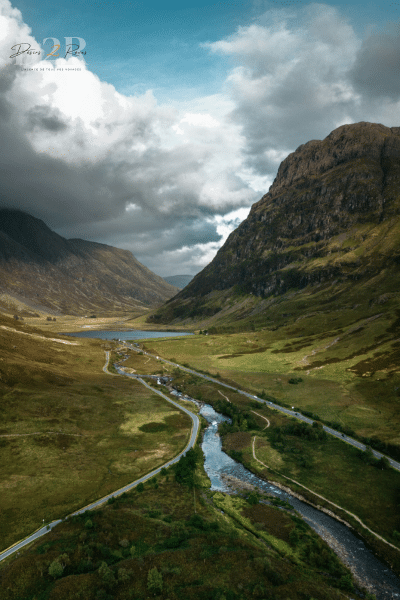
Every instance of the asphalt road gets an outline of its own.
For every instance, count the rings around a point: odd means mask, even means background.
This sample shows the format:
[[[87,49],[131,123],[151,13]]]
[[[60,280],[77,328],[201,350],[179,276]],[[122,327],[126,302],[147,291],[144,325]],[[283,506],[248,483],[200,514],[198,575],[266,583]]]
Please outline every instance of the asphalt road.
[[[268,405],[269,407],[279,411],[306,423],[312,424],[314,421],[298,412],[283,407],[270,401],[264,400],[254,395],[228,384],[224,383],[219,380],[195,371],[191,369],[144,351],[128,343],[128,345],[131,349],[140,352],[176,367],[182,370],[232,390],[249,398]],[[328,433],[357,448],[364,451],[366,450],[366,446],[360,442],[327,426],[323,425],[323,429]],[[387,458],[392,468],[400,471],[400,463],[386,456],[375,450],[372,451],[375,457],[379,459],[384,456]]]
[[[80,509],[69,515],[66,518],[83,513],[89,510],[93,510],[106,502],[111,498],[116,497],[132,489],[141,483],[153,477],[163,469],[177,462],[188,450],[194,446],[198,433],[200,425],[200,421],[197,415],[173,401],[160,391],[153,388],[142,379],[136,376],[135,379],[170,403],[190,416],[192,420],[192,427],[190,439],[184,450],[174,458],[140,478],[131,483],[104,497]],[[9,556],[23,548],[35,540],[49,532],[57,525],[63,521],[58,519],[42,527],[31,535],[15,544],[1,553],[0,554],[0,562]],[[120,371],[121,374],[130,377],[135,377],[130,374]],[[102,369],[107,369],[109,355],[108,353],[106,366]]]

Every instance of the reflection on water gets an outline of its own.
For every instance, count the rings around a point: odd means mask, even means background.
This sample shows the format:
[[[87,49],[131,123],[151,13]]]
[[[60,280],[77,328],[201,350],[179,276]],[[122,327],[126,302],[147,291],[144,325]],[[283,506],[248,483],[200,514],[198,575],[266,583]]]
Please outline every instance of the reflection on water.
[[[204,432],[202,447],[205,457],[205,469],[211,482],[211,489],[229,493],[231,490],[223,476],[235,477],[243,482],[257,486],[261,490],[271,495],[280,497],[290,503],[293,507],[304,519],[332,548],[352,571],[360,583],[375,594],[378,600],[389,600],[400,599],[400,580],[368,550],[362,540],[355,536],[346,526],[327,515],[257,477],[222,451],[221,439],[218,433],[218,424],[229,419],[218,413],[209,405],[203,405],[199,413],[211,424]]]

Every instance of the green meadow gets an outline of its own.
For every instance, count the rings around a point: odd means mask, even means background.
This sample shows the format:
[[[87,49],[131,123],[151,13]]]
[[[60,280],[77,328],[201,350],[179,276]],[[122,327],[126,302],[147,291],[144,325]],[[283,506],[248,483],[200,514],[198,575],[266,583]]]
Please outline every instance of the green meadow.
[[[116,490],[162,464],[177,454],[185,447],[191,431],[191,421],[188,416],[134,380],[104,373],[102,369],[105,363],[105,348],[111,346],[98,340],[66,338],[32,329],[3,317],[0,322],[0,378],[0,413],[1,419],[0,442],[0,493],[1,499],[0,526],[0,549],[4,549],[34,531],[44,523],[60,518]]]
[[[351,429],[360,436],[378,438],[383,441],[400,446],[400,377],[397,372],[375,371],[367,374],[361,370],[374,356],[376,349],[367,347],[367,337],[378,336],[384,323],[376,319],[365,325],[366,332],[358,330],[357,338],[354,324],[341,331],[337,330],[323,336],[319,334],[295,338],[291,327],[280,331],[262,330],[255,332],[189,336],[181,339],[157,340],[146,340],[145,347],[150,351],[168,359],[175,358],[178,363],[185,364],[213,375],[219,374],[224,380],[234,382],[244,389],[257,394],[263,391],[280,402],[318,415],[321,420],[334,422]],[[386,342],[380,345],[380,351],[386,362],[393,342]],[[294,378],[301,378],[301,383],[294,385],[288,382]]]

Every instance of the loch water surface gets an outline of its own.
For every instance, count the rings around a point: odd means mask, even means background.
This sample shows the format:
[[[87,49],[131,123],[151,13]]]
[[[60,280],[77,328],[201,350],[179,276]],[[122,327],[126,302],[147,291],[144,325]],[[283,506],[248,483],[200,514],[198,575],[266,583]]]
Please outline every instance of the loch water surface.
[[[153,331],[135,330],[122,331],[114,330],[86,330],[84,331],[65,333],[62,335],[67,335],[75,337],[98,338],[108,340],[116,339],[121,341],[126,340],[134,340],[156,338],[179,337],[193,334],[189,332]]]

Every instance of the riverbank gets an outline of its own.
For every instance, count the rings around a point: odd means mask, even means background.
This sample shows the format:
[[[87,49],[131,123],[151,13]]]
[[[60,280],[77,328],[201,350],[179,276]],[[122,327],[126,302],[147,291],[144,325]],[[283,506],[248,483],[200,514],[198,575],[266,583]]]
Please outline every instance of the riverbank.
[[[297,492],[279,482],[268,480],[259,474],[255,475],[253,468],[248,469],[228,456],[222,449],[222,443],[213,422],[218,423],[226,420],[209,405],[205,405],[200,413],[211,423],[204,435],[202,446],[205,457],[205,469],[210,479],[212,490],[232,493],[232,485],[236,483],[234,478],[238,479],[248,485],[255,486],[265,493],[275,495],[289,503],[330,546],[353,572],[358,582],[372,593],[376,594],[378,599],[387,600],[392,599],[392,594],[400,593],[400,581],[396,574],[388,572],[385,565],[372,553],[357,532],[353,531],[350,523],[345,524],[341,518],[336,519],[337,515],[314,503]]]

